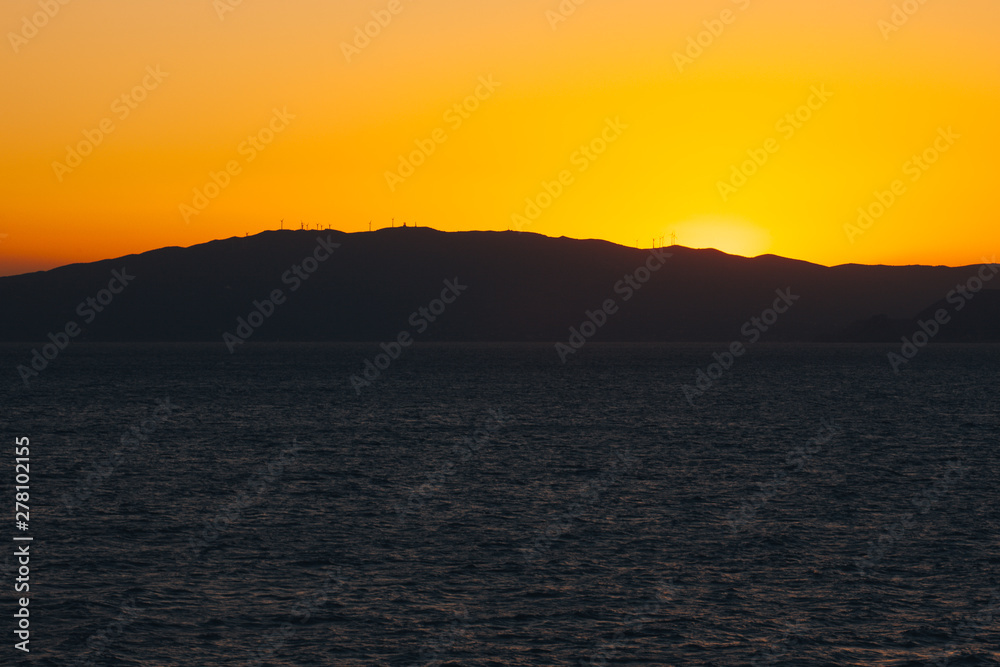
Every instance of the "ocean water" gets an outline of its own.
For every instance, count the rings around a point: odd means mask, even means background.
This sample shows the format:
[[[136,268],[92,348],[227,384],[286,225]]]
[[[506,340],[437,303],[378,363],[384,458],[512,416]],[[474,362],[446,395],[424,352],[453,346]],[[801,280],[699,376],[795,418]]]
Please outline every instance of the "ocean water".
[[[998,532],[999,346],[931,346],[895,375],[885,357],[891,346],[758,345],[689,403],[684,393],[724,345],[589,345],[563,365],[550,345],[426,345],[412,347],[358,394],[349,379],[380,351],[377,345],[246,344],[232,356],[220,345],[74,345],[25,387],[13,369],[30,358],[30,345],[0,346],[9,381],[1,388],[5,503],[13,505],[13,438],[31,438],[31,654],[13,650],[13,512],[5,513],[3,664],[152,666],[289,665],[1000,665],[1000,536]]]

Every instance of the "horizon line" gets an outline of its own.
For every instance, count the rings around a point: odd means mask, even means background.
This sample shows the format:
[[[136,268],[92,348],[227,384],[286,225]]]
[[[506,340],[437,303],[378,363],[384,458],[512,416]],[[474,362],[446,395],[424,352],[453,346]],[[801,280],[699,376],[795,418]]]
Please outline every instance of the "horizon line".
[[[905,268],[912,267],[949,268],[961,268],[975,266],[979,264],[961,264],[957,265],[939,264],[868,264],[856,262],[850,262],[838,264],[827,264],[770,253],[751,256],[728,252],[712,247],[693,247],[680,244],[646,247],[625,245],[602,238],[583,238],[563,236],[556,237],[537,232],[509,229],[505,230],[475,229],[447,231],[428,226],[404,223],[404,225],[383,227],[377,229],[354,231],[344,231],[330,227],[315,229],[302,228],[298,229],[266,229],[252,234],[248,232],[243,236],[232,236],[216,238],[186,246],[168,245],[118,256],[88,261],[72,262],[34,271],[10,274],[0,273],[0,279],[44,273],[68,267],[119,260],[167,249],[190,249],[216,242],[253,238],[270,233],[334,232],[345,235],[361,235],[408,230],[426,230],[441,234],[523,234],[536,236],[552,240],[564,239],[581,242],[600,242],[629,250],[644,251],[675,248],[698,252],[713,252],[732,257],[750,260],[774,258],[828,268],[855,266]],[[983,257],[983,263],[996,263],[993,259]]]

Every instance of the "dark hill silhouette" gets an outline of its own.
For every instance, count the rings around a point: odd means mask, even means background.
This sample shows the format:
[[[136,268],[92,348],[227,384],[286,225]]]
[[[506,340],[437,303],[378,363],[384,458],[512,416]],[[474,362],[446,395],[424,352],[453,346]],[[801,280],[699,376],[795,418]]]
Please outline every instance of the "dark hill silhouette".
[[[252,341],[386,341],[408,328],[409,315],[440,295],[444,280],[457,278],[469,288],[418,340],[425,341],[566,341],[570,330],[609,297],[621,307],[594,339],[604,341],[732,341],[740,338],[741,325],[773,304],[776,289],[789,289],[801,299],[763,338],[769,341],[894,340],[913,329],[905,325],[975,274],[978,267],[878,266],[845,265],[832,268],[770,255],[749,259],[710,250],[670,247],[673,256],[627,304],[613,286],[644,263],[651,253],[598,240],[578,240],[515,232],[441,232],[426,228],[396,228],[364,233],[274,231],[183,248],[170,247],[127,257],[0,279],[0,341],[41,341],[74,320],[84,329],[77,341],[217,341],[273,290],[282,289],[288,300],[253,335]],[[969,324],[959,323],[940,340],[1000,340],[996,292],[969,304]],[[89,324],[76,312],[77,305],[107,287],[112,271],[124,268],[136,279]],[[341,245],[295,293],[281,276],[313,252],[319,236]]]
[[[920,322],[931,322],[939,310],[945,310],[950,318],[946,325],[942,326],[933,339],[938,342],[958,342],[962,343],[995,342],[1000,339],[1000,290],[983,290],[958,311],[955,304],[943,299],[926,308],[912,318],[894,319],[881,315],[856,324],[844,333],[843,339],[858,342],[898,341],[903,335],[909,337],[920,329]]]

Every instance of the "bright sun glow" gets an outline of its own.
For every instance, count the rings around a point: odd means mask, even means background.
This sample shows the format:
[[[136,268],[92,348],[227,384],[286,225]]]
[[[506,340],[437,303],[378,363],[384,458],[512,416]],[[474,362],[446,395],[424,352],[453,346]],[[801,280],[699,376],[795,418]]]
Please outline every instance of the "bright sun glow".
[[[767,253],[771,246],[771,236],[766,230],[740,218],[732,217],[703,217],[690,220],[666,229],[667,236],[672,232],[677,234],[677,244],[694,248],[714,248],[730,254],[752,257]]]
[[[0,126],[0,276],[301,225],[359,232],[408,221],[446,231],[519,229],[555,237],[594,238],[645,248],[676,231],[678,243],[751,256],[765,252],[819,263],[977,264],[1000,247],[1000,217],[994,192],[1000,146],[1000,3],[996,0],[802,2],[798,0],[721,0],[714,2],[509,0],[495,1],[298,0],[290,3],[207,0],[40,2],[61,9],[50,18],[35,0],[0,1],[6,46],[0,50],[0,90],[7,90]],[[900,27],[889,23],[894,4],[921,8]],[[404,8],[378,26],[388,4]]]

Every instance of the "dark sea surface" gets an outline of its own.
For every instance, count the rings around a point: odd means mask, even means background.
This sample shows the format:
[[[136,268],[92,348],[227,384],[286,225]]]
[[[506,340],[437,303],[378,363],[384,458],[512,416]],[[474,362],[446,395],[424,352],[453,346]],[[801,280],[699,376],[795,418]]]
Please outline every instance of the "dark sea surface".
[[[209,345],[71,345],[25,388],[14,367],[30,362],[31,345],[2,345],[3,503],[13,506],[14,437],[31,438],[31,654],[14,651],[14,512],[4,512],[2,664],[143,666],[294,665],[1000,665],[999,346],[931,346],[895,375],[885,356],[892,346],[757,345],[691,404],[683,391],[726,345],[589,345],[562,364],[551,345],[426,345],[410,348],[358,396],[349,380],[380,352],[378,345],[246,344],[230,356],[221,343]]]

